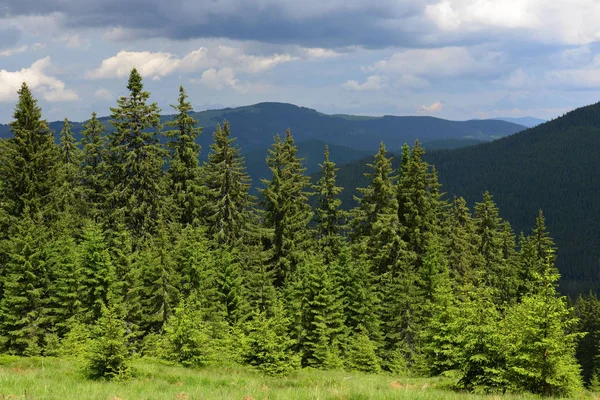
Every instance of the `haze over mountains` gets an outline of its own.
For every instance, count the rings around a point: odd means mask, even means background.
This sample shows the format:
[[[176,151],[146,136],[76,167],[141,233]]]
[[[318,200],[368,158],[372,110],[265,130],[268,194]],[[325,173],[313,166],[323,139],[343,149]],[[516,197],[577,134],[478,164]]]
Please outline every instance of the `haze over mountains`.
[[[501,120],[514,123],[525,126],[529,128],[534,127],[543,123],[547,121],[545,120],[533,117],[528,116],[526,117],[519,117],[515,118],[509,117],[498,117],[493,119]]]

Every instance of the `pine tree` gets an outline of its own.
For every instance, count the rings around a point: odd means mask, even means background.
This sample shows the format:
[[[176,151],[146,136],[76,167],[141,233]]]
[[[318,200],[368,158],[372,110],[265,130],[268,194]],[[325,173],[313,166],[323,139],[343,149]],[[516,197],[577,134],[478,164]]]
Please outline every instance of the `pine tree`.
[[[568,396],[581,386],[580,370],[575,357],[577,342],[582,335],[577,333],[569,333],[577,322],[571,315],[564,298],[557,295],[554,284],[560,277],[554,271],[552,250],[549,250],[545,263],[545,267],[537,293],[524,297],[521,303],[509,309],[506,317],[508,327],[506,339],[507,347],[507,378],[518,391],[526,391],[547,396]]]
[[[455,197],[451,206],[447,224],[448,229],[447,256],[448,263],[452,280],[459,287],[468,284],[473,285],[480,280],[478,276],[480,272],[477,268],[483,263],[478,252],[478,238],[475,233],[475,227],[469,210],[464,199]]]
[[[225,121],[222,129],[219,124],[213,136],[213,141],[207,162],[203,167],[203,176],[207,191],[206,201],[203,210],[203,214],[207,222],[209,232],[219,244],[234,245],[239,243],[243,236],[247,234],[247,225],[250,219],[249,212],[254,198],[248,194],[251,186],[251,180],[247,172],[238,147],[233,145],[235,139],[231,137],[229,123]]]
[[[320,164],[321,170],[321,176],[317,184],[313,186],[316,194],[316,200],[317,206],[315,216],[317,239],[319,249],[324,258],[326,265],[335,260],[340,254],[343,243],[342,231],[345,218],[345,212],[340,209],[341,201],[338,197],[343,189],[336,186],[336,173],[339,169],[334,162],[329,160],[329,149],[326,145],[324,156],[324,163]]]
[[[53,132],[49,130],[46,120],[42,119],[42,112],[26,83],[18,91],[19,99],[13,115],[14,120],[9,124],[13,137],[4,142],[0,165],[0,179],[3,183],[3,189],[0,195],[0,203],[8,217],[17,218],[21,216],[26,208],[32,215],[36,215],[41,211],[45,212],[51,201],[50,196],[56,183],[57,150],[54,141]],[[49,219],[44,214],[44,220]]]
[[[376,353],[376,347],[365,331],[360,326],[358,331],[351,338],[347,364],[349,369],[359,371],[370,373],[380,373],[381,371],[380,360]]]
[[[578,320],[577,326],[575,331],[581,333],[587,333],[578,343],[576,355],[578,361],[582,369],[582,377],[587,386],[591,386],[591,381],[600,369],[600,349],[597,344],[600,343],[600,302],[595,294],[590,293],[586,296],[580,296],[576,302],[574,308],[575,316]]]
[[[180,85],[178,103],[171,106],[178,112],[174,119],[165,124],[174,128],[164,134],[172,139],[168,144],[171,154],[167,173],[170,193],[173,198],[177,216],[176,220],[184,225],[193,224],[200,216],[200,208],[204,205],[200,166],[198,158],[202,147],[196,143],[197,138],[202,132],[202,128],[196,128],[197,122],[190,114],[193,110],[183,86]]]
[[[126,379],[130,374],[130,360],[131,356],[127,344],[128,338],[121,305],[114,303],[109,294],[109,300],[107,304],[102,306],[101,317],[98,322],[95,329],[95,336],[93,341],[91,350],[88,355],[86,370],[89,377],[93,379]]]
[[[41,350],[42,342],[46,330],[49,326],[49,309],[47,300],[48,282],[48,251],[46,242],[48,237],[48,233],[42,222],[42,218],[39,212],[33,215],[27,207],[23,211],[24,216],[20,219],[8,244],[8,259],[4,280],[4,295],[0,302],[0,330],[2,337],[2,346],[5,352],[21,355],[38,355]]]
[[[107,180],[108,176],[107,163],[107,156],[105,138],[105,126],[98,120],[95,112],[92,112],[92,118],[84,125],[84,129],[81,133],[82,137],[83,150],[82,150],[80,175],[82,190],[82,196],[84,201],[87,206],[84,210],[84,214],[93,219],[97,220],[105,205],[109,184]]]
[[[289,314],[293,317],[293,326],[294,336],[301,358],[302,365],[323,368],[329,363],[338,350],[333,348],[338,346],[345,329],[343,307],[341,296],[326,265],[315,257],[311,257],[300,264],[290,283],[288,297]]]
[[[113,298],[119,298],[120,294],[119,286],[117,282],[116,270],[111,260],[111,256],[105,241],[105,237],[99,225],[94,222],[90,222],[84,228],[82,241],[79,245],[78,258],[78,268],[81,278],[79,293],[79,297],[83,314],[81,321],[88,323],[92,323],[101,317],[102,306],[108,303],[108,292],[112,293]]]
[[[284,141],[276,134],[274,143],[269,151],[267,162],[272,174],[272,180],[263,180],[264,188],[260,190],[265,210],[264,217],[265,227],[273,231],[266,247],[272,250],[270,263],[274,271],[275,285],[280,288],[293,273],[298,263],[310,246],[310,232],[308,224],[312,218],[311,208],[307,201],[310,194],[307,190],[310,185],[309,178],[304,173],[306,169],[302,165],[302,159],[297,158],[297,147],[288,128]]]
[[[160,128],[160,109],[156,103],[146,104],[150,94],[143,90],[142,77],[135,68],[131,71],[128,84],[129,96],[120,98],[117,102],[119,107],[111,108],[111,123],[116,129],[110,136],[109,149],[109,166],[112,190],[109,196],[109,210],[112,210],[112,226],[121,212],[126,226],[132,233],[134,238],[141,239],[156,232],[158,219],[164,199],[163,168],[165,151],[157,139]]]
[[[283,376],[288,374],[299,367],[299,360],[292,351],[292,347],[295,343],[288,335],[288,330],[289,320],[282,305],[279,304],[274,307],[274,312],[270,317],[263,313],[259,313],[254,316],[247,325],[248,332],[248,336],[245,353],[243,357],[245,362],[257,368],[262,372],[268,375],[277,376]]]

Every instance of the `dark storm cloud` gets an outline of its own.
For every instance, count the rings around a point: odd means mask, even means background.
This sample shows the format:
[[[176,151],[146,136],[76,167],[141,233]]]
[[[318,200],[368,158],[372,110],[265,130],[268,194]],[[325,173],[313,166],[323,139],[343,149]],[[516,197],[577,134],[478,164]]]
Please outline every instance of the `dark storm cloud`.
[[[358,0],[259,0],[207,0],[201,1],[179,0],[168,1],[160,0],[134,0],[126,1],[104,0],[7,0],[8,4],[2,12],[8,16],[60,13],[64,24],[71,27],[120,27],[133,30],[138,36],[163,37],[179,40],[206,37],[221,37],[240,40],[254,40],[271,43],[297,44],[309,46],[332,47],[359,45],[370,47],[401,46],[410,46],[418,42],[422,21],[421,16],[425,1],[372,0],[367,2]]]

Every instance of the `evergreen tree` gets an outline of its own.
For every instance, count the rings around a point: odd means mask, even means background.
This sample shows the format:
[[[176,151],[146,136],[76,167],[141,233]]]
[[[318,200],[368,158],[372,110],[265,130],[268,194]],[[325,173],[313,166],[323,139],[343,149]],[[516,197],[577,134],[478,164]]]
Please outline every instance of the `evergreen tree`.
[[[123,312],[122,307],[118,304],[114,304],[109,294],[109,302],[102,306],[101,317],[98,322],[95,329],[95,336],[88,357],[86,371],[89,377],[93,379],[122,379],[127,378],[130,374],[130,360],[131,356],[127,344],[127,333],[125,324],[123,320]]]
[[[90,222],[84,228],[82,241],[79,245],[78,258],[78,269],[81,276],[81,280],[79,292],[79,298],[84,315],[80,320],[87,323],[92,323],[101,317],[102,306],[108,303],[108,292],[112,293],[113,298],[119,298],[120,292],[117,282],[116,272],[107,246],[105,242],[105,237],[98,223]]]
[[[50,196],[56,183],[57,150],[54,141],[53,132],[49,130],[46,120],[42,119],[42,112],[26,83],[18,91],[19,99],[13,115],[14,120],[9,124],[13,137],[5,140],[2,152],[2,161],[0,165],[0,180],[3,184],[3,189],[0,195],[0,202],[6,215],[11,218],[20,218],[26,208],[33,215],[46,210],[51,201]],[[45,215],[43,221],[48,219]]]
[[[204,180],[207,190],[207,195],[203,213],[210,233],[215,238],[217,242],[231,246],[237,244],[246,233],[249,220],[249,213],[253,200],[249,193],[251,179],[247,173],[238,147],[233,145],[235,139],[231,137],[229,123],[225,121],[222,129],[219,124],[213,136],[213,141],[207,162],[203,167]]]
[[[198,158],[202,147],[196,143],[197,138],[202,132],[202,128],[196,128],[197,122],[190,114],[193,110],[183,86],[180,85],[178,103],[171,106],[178,112],[173,120],[165,124],[174,128],[164,134],[172,139],[168,144],[171,154],[167,173],[170,193],[173,198],[175,208],[177,215],[177,221],[185,225],[194,223],[200,216],[200,208],[204,205],[200,166]]]
[[[126,226],[132,233],[134,238],[141,239],[156,232],[164,194],[163,176],[164,150],[158,139],[158,133],[160,129],[160,109],[156,103],[146,104],[150,94],[143,90],[142,77],[135,68],[131,72],[128,83],[129,96],[118,98],[118,106],[111,109],[111,123],[116,130],[110,135],[109,150],[109,166],[112,190],[109,196],[109,210],[113,210],[111,225],[115,224],[121,212]]]
[[[302,159],[297,158],[297,147],[289,129],[287,129],[285,141],[276,134],[274,143],[269,151],[267,162],[272,174],[272,180],[263,180],[264,188],[260,190],[265,210],[264,217],[264,226],[272,231],[271,236],[266,243],[271,252],[270,263],[274,272],[275,285],[280,288],[286,280],[293,272],[306,251],[311,247],[309,223],[312,218],[311,208],[307,201],[310,194],[307,190],[310,186],[309,177],[304,175],[305,169],[302,165]]]
[[[455,197],[452,203],[449,214],[447,225],[448,229],[447,254],[447,258],[450,271],[450,276],[458,287],[468,284],[472,285],[479,281],[479,272],[477,268],[483,263],[478,252],[478,238],[475,233],[475,227],[469,210],[464,199]]]
[[[526,391],[547,396],[568,396],[581,386],[580,372],[575,357],[577,342],[581,335],[577,333],[568,333],[578,321],[571,317],[564,298],[558,297],[554,285],[560,276],[554,272],[552,250],[549,250],[546,260],[546,264],[537,293],[524,297],[521,303],[509,309],[506,319],[508,327],[506,339],[507,347],[507,378],[518,391]]]
[[[581,333],[588,333],[578,342],[576,356],[578,361],[582,369],[582,377],[587,386],[591,386],[591,382],[594,377],[600,370],[600,356],[598,344],[600,341],[600,302],[595,294],[590,293],[586,296],[580,296],[574,306],[575,316],[578,320],[577,326],[575,331]]]
[[[377,373],[381,372],[380,361],[376,353],[376,346],[367,333],[359,327],[359,331],[353,334],[350,341],[347,364],[349,369],[359,371],[370,373]]]
[[[83,147],[80,173],[83,199],[87,207],[83,209],[84,214],[94,219],[98,218],[105,204],[109,184],[107,180],[107,157],[105,143],[105,126],[98,120],[95,112],[92,112],[92,118],[84,125],[84,129],[81,133]]]
[[[8,259],[4,280],[4,295],[0,302],[0,331],[2,335],[2,343],[4,350],[10,353],[21,355],[38,355],[41,350],[42,342],[46,330],[49,326],[49,306],[47,301],[48,283],[48,252],[47,243],[48,233],[42,222],[40,212],[33,214],[25,207],[24,215],[19,221],[15,228],[8,245]]]
[[[244,361],[250,365],[257,367],[260,371],[268,375],[279,376],[286,375],[298,368],[299,361],[291,349],[295,342],[289,337],[288,332],[289,319],[285,316],[285,311],[282,305],[279,304],[274,307],[273,315],[269,317],[264,313],[258,313],[252,318],[248,324],[248,337],[244,356]]]
[[[317,238],[319,249],[324,258],[326,264],[329,264],[339,256],[343,243],[342,231],[345,217],[344,211],[340,209],[341,201],[338,197],[343,189],[336,186],[336,173],[338,169],[333,161],[329,160],[329,149],[326,145],[324,156],[324,163],[320,164],[321,170],[321,176],[317,184],[313,186],[316,194],[316,200],[317,206],[315,216]]]
[[[288,296],[288,307],[293,318],[293,327],[294,335],[301,358],[302,365],[323,368],[327,365],[338,352],[335,348],[339,345],[341,337],[344,333],[344,317],[341,296],[335,285],[335,281],[327,269],[326,265],[315,257],[311,257],[300,264],[290,284]]]

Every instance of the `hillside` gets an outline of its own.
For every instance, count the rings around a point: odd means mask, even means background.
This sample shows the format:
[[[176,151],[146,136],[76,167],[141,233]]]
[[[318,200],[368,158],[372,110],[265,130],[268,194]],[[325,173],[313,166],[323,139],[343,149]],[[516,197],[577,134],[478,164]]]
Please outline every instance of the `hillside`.
[[[510,221],[515,231],[529,231],[533,224],[538,209],[543,209],[549,229],[559,248],[558,266],[565,281],[578,284],[581,289],[597,285],[599,280],[600,226],[597,222],[600,215],[600,177],[598,173],[600,164],[600,103],[575,110],[559,118],[511,136],[489,143],[454,150],[434,151],[426,154],[427,161],[435,165],[448,198],[456,194],[465,197],[472,206],[486,189],[494,195],[503,217]],[[366,159],[344,166],[340,172],[340,185],[344,187],[365,186],[363,174],[367,170],[365,164],[370,161]],[[346,207],[353,206],[352,193],[346,191],[343,196]]]
[[[481,141],[487,141],[513,134],[524,129],[523,126],[508,122],[495,120],[451,121],[436,118],[419,116],[411,117],[386,116],[382,117],[366,117],[323,114],[311,109],[283,103],[262,103],[250,106],[198,112],[193,115],[204,129],[204,133],[199,138],[199,143],[207,150],[212,140],[211,135],[217,124],[226,119],[230,122],[233,135],[238,138],[237,143],[245,154],[255,150],[262,150],[270,146],[276,133],[284,134],[287,128],[291,129],[297,142],[317,139],[330,144],[335,144],[359,150],[376,150],[379,142],[383,141],[398,149],[405,141],[412,142],[417,135],[424,141],[455,139],[475,139]],[[0,137],[10,136],[9,126],[0,124]],[[62,127],[62,121],[50,122],[51,129],[58,133]],[[81,130],[82,123],[75,123],[73,129],[76,134]],[[109,128],[108,117],[100,118]],[[173,117],[167,115],[162,117],[163,123]]]
[[[494,119],[510,122],[521,125],[531,128],[546,122],[547,121],[539,118],[531,117],[520,117],[516,118],[510,117],[499,117]]]

